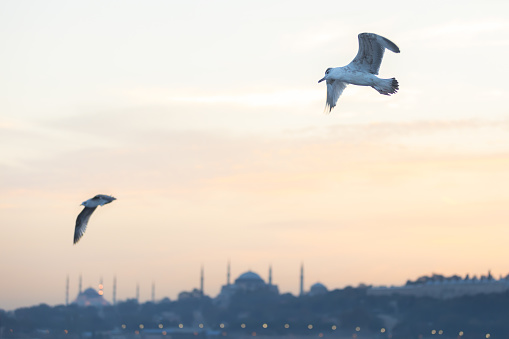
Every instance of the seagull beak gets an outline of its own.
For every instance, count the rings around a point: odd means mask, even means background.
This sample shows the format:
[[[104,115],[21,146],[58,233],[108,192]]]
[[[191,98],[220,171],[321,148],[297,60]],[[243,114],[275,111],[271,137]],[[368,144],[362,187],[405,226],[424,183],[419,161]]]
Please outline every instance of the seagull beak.
[[[326,80],[325,77],[321,79],[317,82],[319,83],[325,80]]]

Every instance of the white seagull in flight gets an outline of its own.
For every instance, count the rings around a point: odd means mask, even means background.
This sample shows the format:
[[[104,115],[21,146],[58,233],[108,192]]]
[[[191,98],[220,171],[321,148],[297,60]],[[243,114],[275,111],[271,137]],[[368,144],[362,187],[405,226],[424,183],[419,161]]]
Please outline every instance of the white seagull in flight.
[[[377,77],[382,59],[386,48],[395,53],[400,53],[399,48],[391,41],[379,35],[372,33],[362,33],[358,35],[359,45],[358,53],[351,63],[343,67],[329,68],[327,69],[323,78],[318,81],[319,83],[325,80],[327,84],[327,92],[326,109],[329,108],[329,112],[335,107],[338,99],[347,85],[352,84],[362,86],[370,86],[379,92],[380,94],[389,95],[396,93],[399,88],[398,82],[395,78],[385,79],[381,79]]]
[[[84,208],[77,218],[76,223],[74,235],[74,245],[78,242],[83,235],[86,229],[89,219],[92,214],[98,206],[102,206],[116,200],[114,197],[106,195],[99,194],[92,198],[85,201],[81,204]]]

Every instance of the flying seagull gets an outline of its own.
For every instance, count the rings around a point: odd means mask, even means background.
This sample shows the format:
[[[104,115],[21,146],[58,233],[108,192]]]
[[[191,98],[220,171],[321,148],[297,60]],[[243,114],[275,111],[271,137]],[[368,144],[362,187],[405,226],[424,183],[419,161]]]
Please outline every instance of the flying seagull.
[[[401,52],[396,45],[388,39],[373,33],[362,33],[358,35],[359,45],[358,53],[351,63],[343,67],[329,68],[325,71],[325,76],[317,82],[319,83],[325,80],[327,85],[327,92],[326,109],[329,108],[329,112],[335,107],[338,99],[347,85],[352,84],[362,86],[370,86],[383,95],[390,95],[396,93],[399,88],[398,82],[395,78],[387,79],[381,79],[377,77],[384,53],[386,48],[395,53]]]
[[[85,201],[81,204],[85,207],[78,216],[76,222],[75,230],[74,235],[74,245],[78,242],[83,235],[86,229],[89,219],[92,214],[98,206],[102,206],[116,200],[116,198],[107,195],[99,194],[92,198]]]

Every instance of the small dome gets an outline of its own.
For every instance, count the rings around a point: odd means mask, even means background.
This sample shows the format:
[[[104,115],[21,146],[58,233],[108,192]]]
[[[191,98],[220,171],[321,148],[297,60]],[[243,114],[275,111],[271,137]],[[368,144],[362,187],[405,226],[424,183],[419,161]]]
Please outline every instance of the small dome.
[[[324,285],[320,283],[316,283],[311,286],[309,294],[312,295],[318,295],[327,293],[328,291],[325,285]]]

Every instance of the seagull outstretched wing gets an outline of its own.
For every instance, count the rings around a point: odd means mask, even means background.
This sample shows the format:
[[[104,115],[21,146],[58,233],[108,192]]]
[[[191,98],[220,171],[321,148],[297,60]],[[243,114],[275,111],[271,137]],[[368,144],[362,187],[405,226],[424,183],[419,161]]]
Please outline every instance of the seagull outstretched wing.
[[[347,83],[337,80],[328,80],[326,81],[327,85],[327,96],[326,105],[325,109],[326,113],[330,113],[333,108],[335,107],[338,100],[343,91],[346,87]]]
[[[377,75],[383,58],[384,52],[386,48],[395,53],[399,53],[400,51],[396,45],[388,39],[373,33],[362,33],[358,35],[359,45],[359,49],[357,55],[347,67],[371,73]]]
[[[97,207],[84,207],[84,208],[77,218],[76,223],[74,235],[74,242],[72,243],[76,244],[80,239],[83,235],[86,229],[90,217]]]

